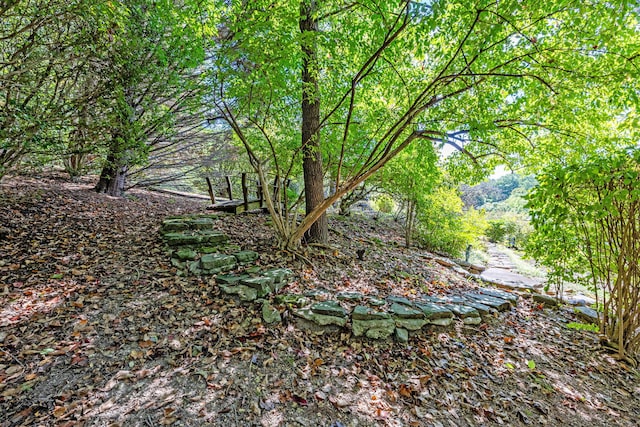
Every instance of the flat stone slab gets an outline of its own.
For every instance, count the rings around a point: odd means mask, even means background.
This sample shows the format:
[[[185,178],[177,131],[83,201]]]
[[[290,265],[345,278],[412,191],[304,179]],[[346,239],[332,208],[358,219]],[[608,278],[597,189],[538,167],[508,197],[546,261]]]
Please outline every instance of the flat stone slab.
[[[422,310],[419,310],[408,307],[405,305],[397,303],[393,303],[390,308],[390,311],[397,317],[403,319],[424,319],[425,315]]]
[[[322,326],[334,325],[342,327],[346,326],[347,319],[346,317],[342,317],[326,315],[318,313],[312,311],[308,308],[302,308],[304,309],[292,310],[293,314],[304,319],[312,322]]]
[[[336,299],[344,301],[353,301],[357,302],[361,301],[365,298],[364,297],[361,293],[353,292],[340,292],[336,294]]]
[[[590,306],[596,303],[595,299],[589,297],[584,295],[579,294],[577,295],[568,296],[566,295],[562,297],[562,301],[567,304],[575,306]]]
[[[315,313],[325,315],[339,317],[346,317],[347,313],[345,309],[336,301],[325,301],[316,303],[311,306],[311,311]]]
[[[271,293],[272,292],[273,278],[264,276],[260,276],[241,280],[241,284],[252,288],[256,290],[259,298],[261,298]]]
[[[413,307],[414,303],[410,300],[404,297],[395,296],[391,295],[393,296],[389,296],[386,298],[387,302],[391,303],[391,304],[395,303],[404,305],[409,307]]]
[[[264,276],[271,277],[274,279],[274,283],[281,283],[293,276],[293,272],[289,269],[280,268],[274,269],[263,271],[262,274]]]
[[[518,296],[510,292],[505,291],[496,289],[486,288],[478,288],[477,291],[478,294],[491,296],[497,298],[509,301],[512,305],[517,306]]]
[[[374,297],[367,297],[366,301],[367,303],[368,304],[374,306],[384,306],[386,303],[386,301],[382,299]]]
[[[368,307],[357,305],[353,310],[351,314],[352,319],[357,320],[374,320],[387,319],[392,318],[390,314],[386,312],[376,311]]]
[[[420,330],[423,327],[430,321],[424,318],[419,319],[417,318],[396,318],[395,323],[398,328],[402,328],[407,330],[414,331]]]
[[[210,270],[223,269],[226,267],[231,270],[236,264],[236,259],[234,256],[222,254],[206,254],[201,257],[200,261],[200,265],[203,270]]]
[[[395,331],[395,337],[398,342],[403,343],[407,343],[409,339],[408,330],[403,328],[396,328]]]
[[[583,306],[574,307],[574,311],[579,318],[590,323],[599,323],[598,312],[590,307]]]
[[[282,321],[281,315],[279,311],[275,308],[270,305],[268,301],[265,301],[262,306],[262,317],[265,323],[269,324],[278,323]]]
[[[450,326],[453,321],[453,317],[449,317],[447,318],[437,318],[429,320],[428,323],[433,325],[445,327]]]
[[[471,299],[482,304],[496,309],[499,311],[505,311],[511,309],[511,304],[509,301],[484,294],[474,293],[469,293],[464,295],[467,299]]]
[[[254,261],[258,259],[259,255],[258,253],[254,251],[246,250],[247,251],[242,251],[234,253],[233,255],[236,259],[238,263],[243,264],[249,263]]]
[[[533,300],[546,306],[552,307],[556,307],[558,304],[558,302],[555,297],[550,296],[542,294],[533,294],[532,297]]]
[[[437,319],[444,319],[451,318],[454,316],[452,312],[448,308],[441,305],[430,302],[425,301],[423,302],[416,302],[416,307],[418,307],[430,321]]]
[[[480,317],[479,312],[474,308],[467,306],[463,305],[449,304],[447,307],[458,317],[462,319],[469,317]]]
[[[247,286],[243,285],[220,285],[220,289],[227,294],[232,295],[237,295],[240,299],[240,300],[248,302],[256,300],[258,296],[257,290]]]
[[[176,251],[175,254],[176,257],[181,260],[194,260],[197,258],[198,254],[197,252],[191,249],[185,248],[183,248]]]
[[[465,300],[464,304],[477,310],[480,314],[481,315],[487,315],[491,313],[498,311],[494,308],[472,299],[468,299],[470,300]]]
[[[226,235],[220,232],[209,230],[203,230],[205,231],[187,232],[175,232],[164,234],[164,239],[169,246],[198,245],[205,243],[210,244],[220,244],[224,243],[229,239]]]
[[[248,275],[219,275],[215,277],[215,279],[217,284],[235,285],[242,281],[242,280],[250,278],[250,276]]]

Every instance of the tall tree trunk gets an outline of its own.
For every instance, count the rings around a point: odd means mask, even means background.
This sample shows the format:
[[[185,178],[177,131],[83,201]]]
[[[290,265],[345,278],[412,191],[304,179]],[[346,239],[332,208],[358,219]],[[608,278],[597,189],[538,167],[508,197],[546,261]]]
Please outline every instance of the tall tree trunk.
[[[302,126],[303,166],[305,189],[306,214],[311,213],[324,199],[323,172],[322,158],[320,148],[320,103],[318,85],[318,70],[317,47],[315,36],[318,30],[318,23],[316,19],[317,4],[315,0],[302,0],[300,6],[301,10],[300,27],[302,34],[303,65],[302,76],[303,91],[302,96]],[[305,235],[308,242],[324,243],[328,242],[328,226],[326,213],[323,213],[313,224]]]

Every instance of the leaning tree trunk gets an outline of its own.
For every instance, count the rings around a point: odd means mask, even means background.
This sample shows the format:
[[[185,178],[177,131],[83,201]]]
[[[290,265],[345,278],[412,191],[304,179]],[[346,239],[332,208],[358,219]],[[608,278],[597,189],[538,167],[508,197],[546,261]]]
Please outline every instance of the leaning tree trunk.
[[[317,8],[315,0],[301,0],[301,8],[300,29],[303,34],[302,41],[303,62],[302,79],[303,88],[302,99],[302,126],[303,168],[304,175],[306,214],[310,213],[324,201],[323,168],[320,147],[320,104],[318,84],[318,70],[317,47],[314,37],[318,30],[318,24],[315,16]],[[328,242],[328,226],[326,214],[324,212],[313,224],[304,236],[310,242],[324,243]]]

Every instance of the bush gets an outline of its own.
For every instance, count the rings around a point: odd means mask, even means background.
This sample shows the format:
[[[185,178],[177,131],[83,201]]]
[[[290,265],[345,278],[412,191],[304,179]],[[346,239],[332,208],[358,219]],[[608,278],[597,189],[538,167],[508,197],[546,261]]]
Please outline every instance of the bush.
[[[393,213],[396,208],[396,204],[392,197],[386,194],[382,194],[375,198],[373,202],[373,206],[375,210],[387,214]]]

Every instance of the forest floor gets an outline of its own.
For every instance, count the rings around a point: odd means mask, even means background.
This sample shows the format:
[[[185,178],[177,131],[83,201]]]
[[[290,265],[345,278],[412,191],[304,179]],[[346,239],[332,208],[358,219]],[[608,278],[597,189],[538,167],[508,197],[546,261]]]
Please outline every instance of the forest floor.
[[[166,215],[206,212],[203,202],[133,189],[124,200],[93,193],[90,182],[71,183],[51,176],[43,178],[5,178],[0,187],[0,426],[40,425],[133,426],[173,425],[178,426],[473,426],[478,425],[635,426],[640,418],[640,374],[599,347],[598,335],[565,327],[576,319],[569,308],[550,310],[521,297],[517,308],[486,318],[482,325],[425,329],[405,343],[354,338],[348,331],[323,333],[300,329],[291,315],[275,326],[263,325],[259,309],[221,295],[210,278],[177,277],[159,235],[159,224]],[[462,291],[478,285],[431,261],[424,251],[403,248],[399,225],[361,216],[331,220],[331,249],[310,247],[304,255],[313,265],[307,265],[274,248],[267,216],[260,214],[219,217],[214,224],[239,247],[260,251],[263,266],[286,266],[296,273],[288,291],[305,291],[320,287],[334,291],[347,290],[383,296]],[[367,249],[363,261],[355,257],[357,249]]]

